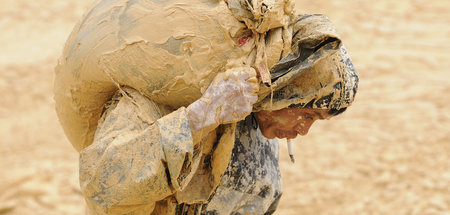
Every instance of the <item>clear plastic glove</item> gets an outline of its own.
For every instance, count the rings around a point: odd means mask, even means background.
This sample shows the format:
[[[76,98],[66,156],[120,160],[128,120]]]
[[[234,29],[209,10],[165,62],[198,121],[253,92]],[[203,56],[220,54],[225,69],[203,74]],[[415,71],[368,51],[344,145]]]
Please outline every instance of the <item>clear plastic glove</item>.
[[[251,113],[254,104],[258,98],[257,93],[259,89],[258,80],[256,76],[256,71],[250,67],[242,67],[228,70],[226,72],[218,74],[214,79],[201,98],[193,103],[188,108],[188,116],[193,132],[197,132],[202,130],[205,135],[219,125],[237,122],[244,119],[248,115]]]

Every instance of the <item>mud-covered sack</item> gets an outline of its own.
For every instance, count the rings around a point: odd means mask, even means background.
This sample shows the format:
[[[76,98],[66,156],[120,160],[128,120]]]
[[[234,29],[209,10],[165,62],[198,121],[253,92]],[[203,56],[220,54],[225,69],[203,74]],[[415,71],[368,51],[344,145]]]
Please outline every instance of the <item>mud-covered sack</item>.
[[[100,117],[106,103],[121,86],[130,86],[158,104],[172,110],[188,105],[199,98],[209,85],[211,81],[218,73],[230,68],[247,66],[257,68],[265,74],[271,66],[279,60],[281,55],[288,55],[290,48],[290,39],[292,34],[289,27],[293,4],[286,0],[232,1],[200,0],[183,0],[163,1],[157,0],[115,1],[103,0],[96,2],[74,29],[67,42],[56,70],[55,89],[55,98],[57,114],[68,138],[74,147],[79,151],[91,144]],[[238,14],[236,9],[243,2],[244,11],[251,11],[244,16]]]

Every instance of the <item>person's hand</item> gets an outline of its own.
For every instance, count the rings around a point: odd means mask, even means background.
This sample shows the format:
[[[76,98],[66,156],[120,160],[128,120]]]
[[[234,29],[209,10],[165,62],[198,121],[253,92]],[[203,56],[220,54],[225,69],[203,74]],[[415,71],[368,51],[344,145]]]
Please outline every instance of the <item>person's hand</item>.
[[[252,111],[253,105],[257,100],[257,94],[259,87],[255,70],[249,67],[229,69],[226,72],[218,74],[214,79],[201,98],[193,103],[188,108],[188,116],[193,130],[196,131],[207,128],[209,130],[213,129],[219,125],[224,124],[237,122],[245,118]]]
[[[201,100],[209,104],[207,108],[206,112],[211,112],[214,116],[214,118],[218,124],[225,124],[239,121],[245,118],[252,110],[252,105],[256,102],[258,98],[256,94],[259,88],[257,82],[256,73],[253,68],[247,67],[249,68],[240,68],[228,70],[224,73],[217,75],[202,97]]]

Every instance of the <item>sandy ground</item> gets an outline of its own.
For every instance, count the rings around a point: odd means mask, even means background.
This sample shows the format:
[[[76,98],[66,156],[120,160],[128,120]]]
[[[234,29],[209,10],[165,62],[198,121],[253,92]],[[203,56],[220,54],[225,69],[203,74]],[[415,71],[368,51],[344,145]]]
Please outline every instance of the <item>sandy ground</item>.
[[[301,13],[325,13],[336,24],[360,74],[360,88],[354,105],[343,115],[331,120],[316,123],[307,137],[297,138],[295,148],[296,164],[290,164],[284,143],[281,151],[284,192],[277,215],[302,214],[308,215],[323,214],[389,214],[450,215],[450,109],[447,105],[450,101],[450,2],[446,0],[382,0],[378,1],[336,0],[297,0],[297,11]],[[57,121],[52,96],[53,69],[62,50],[64,42],[75,24],[90,4],[90,0],[42,0],[38,1],[22,0],[2,0],[0,10],[0,90],[3,94],[0,101],[0,214],[14,215],[35,214],[83,214],[85,210],[78,183],[78,155],[66,139]]]

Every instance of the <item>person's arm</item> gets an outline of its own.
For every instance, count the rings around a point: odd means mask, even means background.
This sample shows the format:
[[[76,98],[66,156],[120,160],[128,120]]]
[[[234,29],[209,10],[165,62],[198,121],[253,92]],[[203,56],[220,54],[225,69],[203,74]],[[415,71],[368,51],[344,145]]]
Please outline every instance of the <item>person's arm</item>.
[[[104,115],[98,126],[93,143],[80,152],[80,183],[82,192],[92,214],[126,214],[137,211],[150,213],[153,209],[155,202],[169,196],[175,191],[174,187],[179,187],[183,185],[184,181],[178,179],[180,172],[175,170],[178,166],[180,170],[186,157],[190,162],[193,158],[193,143],[185,108],[181,108],[161,118],[157,115],[158,109],[156,105],[132,89],[124,88],[123,94],[114,107],[110,107]]]
[[[192,104],[187,109],[183,107],[171,113],[161,117],[165,113],[157,114],[160,110],[158,106],[132,89],[128,89],[114,107],[107,111],[99,124],[93,143],[80,152],[80,180],[82,192],[86,199],[92,214],[122,214],[137,213],[150,214],[154,207],[156,202],[163,199],[184,188],[196,170],[195,162],[199,160],[199,153],[195,153],[197,143],[211,131],[221,124],[237,122],[243,118],[251,112],[252,105],[256,100],[256,80],[254,70],[247,68],[229,70],[215,78],[211,85],[200,99]]]

